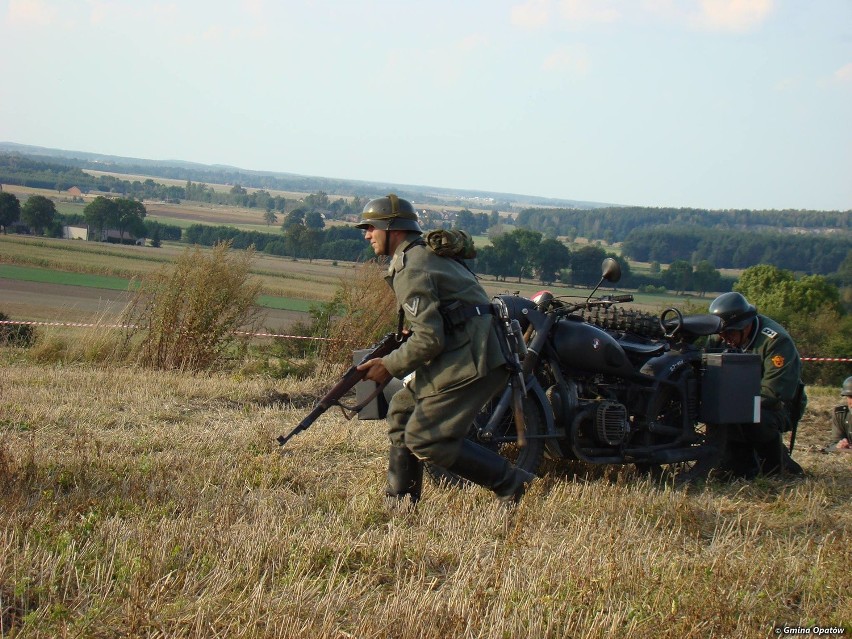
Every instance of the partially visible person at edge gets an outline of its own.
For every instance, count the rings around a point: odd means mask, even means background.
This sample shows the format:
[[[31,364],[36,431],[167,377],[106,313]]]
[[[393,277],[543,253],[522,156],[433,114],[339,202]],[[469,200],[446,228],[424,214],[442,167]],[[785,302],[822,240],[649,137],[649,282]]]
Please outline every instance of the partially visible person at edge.
[[[759,474],[768,475],[783,474],[802,475],[803,471],[800,465],[792,459],[782,440],[782,433],[789,431],[798,422],[807,400],[802,387],[798,403],[797,396],[801,382],[801,359],[792,338],[782,326],[768,317],[757,313],[757,309],[741,293],[729,292],[717,297],[710,305],[709,312],[722,320],[720,335],[710,337],[706,348],[711,349],[724,345],[760,355],[762,368],[761,389],[761,417],[759,423],[740,425],[741,436],[731,430],[729,441],[727,470],[738,476],[753,477]]]
[[[841,388],[841,396],[845,398],[845,404],[835,407],[832,417],[832,441],[825,447],[826,452],[835,450],[845,452],[852,452],[852,417],[849,416],[852,412],[852,376],[846,378]]]
[[[414,505],[421,497],[424,462],[429,462],[493,491],[507,506],[518,502],[534,475],[515,467],[499,454],[465,438],[480,408],[508,383],[508,372],[492,315],[472,316],[454,324],[445,318],[446,306],[457,301],[469,308],[475,305],[488,305],[490,300],[475,276],[462,261],[437,255],[425,245],[414,207],[409,201],[391,194],[366,203],[358,224],[377,256],[391,256],[386,280],[391,287],[411,332],[406,342],[388,356],[367,361],[357,368],[366,372],[366,379],[381,383],[392,376],[402,379],[413,374],[389,402],[388,415],[390,445],[386,494],[392,506],[408,500]]]

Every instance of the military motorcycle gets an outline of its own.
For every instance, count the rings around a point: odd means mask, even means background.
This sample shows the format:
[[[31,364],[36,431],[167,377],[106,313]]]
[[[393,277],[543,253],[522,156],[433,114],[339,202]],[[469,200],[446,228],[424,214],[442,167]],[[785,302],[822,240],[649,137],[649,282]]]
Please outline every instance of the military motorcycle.
[[[698,344],[701,338],[720,332],[720,319],[713,315],[684,316],[677,308],[668,308],[659,316],[618,307],[633,300],[632,294],[594,296],[603,282],[618,282],[621,272],[617,261],[609,257],[603,262],[601,280],[586,300],[574,301],[543,291],[529,298],[506,294],[492,300],[507,328],[522,332],[518,351],[521,375],[513,375],[504,391],[482,408],[467,437],[501,454],[526,471],[536,474],[545,457],[558,460],[575,460],[597,465],[635,465],[640,471],[685,482],[706,478],[721,463],[730,424],[759,421],[760,362],[757,356],[730,352],[709,353]],[[435,481],[459,485],[465,481],[440,467],[427,464],[427,471]]]

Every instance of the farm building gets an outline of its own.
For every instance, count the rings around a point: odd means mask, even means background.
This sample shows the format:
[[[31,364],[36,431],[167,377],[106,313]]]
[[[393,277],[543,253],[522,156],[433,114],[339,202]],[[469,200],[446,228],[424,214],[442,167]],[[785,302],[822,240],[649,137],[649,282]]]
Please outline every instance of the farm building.
[[[63,239],[71,239],[88,240],[88,226],[69,226],[65,225],[62,230],[62,235]]]

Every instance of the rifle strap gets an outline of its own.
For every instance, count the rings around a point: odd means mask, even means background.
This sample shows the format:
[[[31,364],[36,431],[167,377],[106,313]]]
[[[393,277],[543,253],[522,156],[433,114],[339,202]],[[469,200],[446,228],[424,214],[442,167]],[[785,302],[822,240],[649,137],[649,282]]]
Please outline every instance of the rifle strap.
[[[375,390],[366,398],[361,402],[353,406],[347,406],[338,401],[337,404],[341,409],[342,413],[347,420],[353,419],[358,413],[378,396],[386,387],[392,378],[390,378],[386,381],[376,385]]]
[[[401,306],[398,310],[398,321],[396,333],[397,340],[399,340],[403,334],[404,320],[405,317],[403,308]]]

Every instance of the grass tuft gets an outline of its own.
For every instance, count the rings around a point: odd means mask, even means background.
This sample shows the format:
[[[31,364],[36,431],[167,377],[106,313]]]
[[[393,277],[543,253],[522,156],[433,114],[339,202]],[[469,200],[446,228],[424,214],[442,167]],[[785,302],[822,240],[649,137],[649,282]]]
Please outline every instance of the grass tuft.
[[[142,365],[167,370],[201,371],[221,365],[223,358],[235,349],[244,349],[248,342],[248,333],[258,328],[259,314],[255,302],[261,284],[249,282],[250,267],[254,254],[253,249],[231,252],[229,243],[221,243],[209,251],[188,248],[177,260],[173,267],[167,267],[142,280],[138,293],[129,306],[124,319],[125,323],[135,326],[130,335],[142,335],[138,342],[137,359]]]

